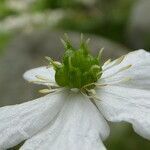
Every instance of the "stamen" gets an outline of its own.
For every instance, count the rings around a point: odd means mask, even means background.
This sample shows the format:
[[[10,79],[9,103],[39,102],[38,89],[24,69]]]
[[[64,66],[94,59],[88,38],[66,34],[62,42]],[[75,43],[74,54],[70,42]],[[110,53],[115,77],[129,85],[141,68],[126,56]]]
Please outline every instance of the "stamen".
[[[87,88],[88,93],[93,94],[91,95],[96,95],[96,91],[94,89],[88,90]]]
[[[106,86],[110,84],[105,83],[107,84],[101,84],[95,83],[95,86]]]
[[[49,79],[45,77],[40,75],[39,75],[34,76],[38,79],[46,81],[51,81]]]
[[[122,57],[121,55],[121,57],[117,59],[112,62],[112,65],[109,66],[104,69],[103,71],[105,71],[117,65],[118,65],[124,60],[125,56],[124,54]]]
[[[56,84],[54,82],[46,81],[37,80],[33,80],[28,82],[35,83],[43,83],[52,84]]]
[[[107,86],[109,84],[99,84],[95,82],[93,83],[87,84],[80,89],[84,89],[89,90],[86,88],[93,85],[96,86],[98,85],[99,86]]]
[[[117,80],[116,82],[112,81],[114,82],[110,82],[103,84],[101,84],[95,83],[96,86],[103,86],[112,85],[116,84],[130,81],[132,78],[128,77],[124,78],[121,80]]]
[[[126,66],[121,68],[117,71],[111,75],[104,78],[100,78],[103,79],[110,78],[121,72],[126,70],[130,68],[131,67],[133,66],[130,64]]]
[[[108,59],[103,65],[105,68],[111,61],[111,59]]]
[[[52,64],[54,68],[59,68],[57,67],[61,66],[61,63],[57,61],[55,61],[51,58],[46,56],[45,58]]]
[[[59,87],[56,83],[48,81],[43,81],[37,80],[33,80],[28,82],[30,83],[43,84],[47,84],[47,86],[51,88],[52,87]]]
[[[93,83],[90,83],[85,85],[80,89],[85,89],[90,86],[95,85],[94,81]]]
[[[119,69],[118,73],[119,72],[129,69],[129,68],[133,66],[130,64],[126,66],[121,68],[122,69]]]
[[[50,89],[43,89],[38,91],[40,92],[38,93],[46,94],[50,93]]]
[[[39,90],[40,93],[45,94],[52,93],[56,92],[61,91],[64,89],[62,88],[57,88],[53,89],[45,89]]]

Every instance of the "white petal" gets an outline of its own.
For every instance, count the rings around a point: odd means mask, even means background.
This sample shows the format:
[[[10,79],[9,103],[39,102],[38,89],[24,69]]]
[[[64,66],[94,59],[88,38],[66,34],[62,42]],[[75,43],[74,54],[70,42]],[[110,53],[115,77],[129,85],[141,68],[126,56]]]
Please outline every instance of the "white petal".
[[[0,150],[2,149],[6,149],[14,146],[18,144],[22,141],[31,137],[38,132],[48,124],[57,114],[61,109],[64,103],[65,99],[65,95],[62,91],[60,93],[48,95],[37,99],[36,100],[17,105],[9,106],[7,106],[0,108]]]
[[[112,86],[106,86],[104,89],[104,87],[100,89],[97,91],[98,95],[101,100],[102,101],[96,101],[96,103],[98,107],[103,114],[107,119],[107,120],[115,122],[126,121],[132,124],[135,131],[136,132],[140,135],[150,140],[150,91],[146,90],[129,88],[124,87]]]
[[[41,78],[43,78],[50,82],[52,82],[52,84],[56,84],[55,81],[55,70],[51,67],[49,68],[45,66],[40,67],[36,68],[26,71],[23,76],[25,80],[29,81],[30,82],[37,83],[35,84],[50,85],[47,83],[46,82],[45,80],[38,79]],[[41,82],[42,81],[43,81],[45,82]],[[36,77],[40,77],[38,78]]]
[[[130,53],[126,55],[124,59],[120,64],[113,67],[109,69],[108,69],[103,73],[102,78],[99,82],[104,83],[111,83],[115,81],[117,82],[118,81],[122,80],[126,78],[130,78],[132,79],[128,82],[122,82],[119,86],[129,87],[133,88],[144,89],[150,90],[150,53],[147,52],[143,50],[139,50]],[[130,68],[119,73],[115,74],[115,72],[116,72],[123,67],[124,67],[131,64],[132,65]],[[104,70],[108,67],[115,63],[118,60],[116,60],[107,65],[103,66],[103,70]]]
[[[109,128],[106,122],[100,114],[98,110],[91,101],[84,97],[78,93],[79,94],[70,94],[70,95],[67,99],[67,101],[63,108],[58,117],[54,122],[53,125],[48,126],[45,130],[26,141],[22,148],[19,150],[74,150],[105,150],[105,148],[101,140],[102,139],[103,140],[108,136],[109,132]]]

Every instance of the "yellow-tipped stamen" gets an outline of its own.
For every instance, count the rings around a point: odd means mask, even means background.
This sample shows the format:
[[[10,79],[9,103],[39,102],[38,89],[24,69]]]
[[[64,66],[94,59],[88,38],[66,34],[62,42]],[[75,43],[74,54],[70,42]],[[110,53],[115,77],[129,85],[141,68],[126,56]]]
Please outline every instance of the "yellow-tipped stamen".
[[[105,84],[100,84],[95,82],[95,83],[86,84],[86,85],[81,88],[81,90],[87,90],[88,92],[88,89],[87,88],[93,85],[96,86],[107,86],[108,84],[103,83]]]
[[[95,83],[90,83],[85,85],[80,89],[85,89],[90,86],[95,85]]]
[[[46,94],[50,93],[50,89],[43,89],[38,91],[40,92],[38,93]]]
[[[30,83],[43,84],[45,84],[49,87],[51,88],[54,87],[58,88],[59,87],[56,83],[47,81],[33,80],[28,82]]]
[[[60,62],[56,61],[55,61],[51,58],[47,56],[44,58],[47,59],[53,66],[55,68],[59,67],[61,64]]]
[[[115,82],[116,81],[106,83],[102,84],[104,83],[98,84],[100,83],[95,83],[95,84],[97,87],[102,86],[114,85],[120,83],[128,82],[129,81],[133,79],[129,77],[125,77],[127,78],[123,78],[122,80],[118,80]]]
[[[43,83],[52,84],[56,85],[55,84],[54,82],[46,81],[37,80],[28,81],[31,83]]]
[[[111,75],[104,78],[100,78],[103,79],[107,79],[112,77],[123,71],[124,71],[130,68],[131,67],[132,67],[131,63],[130,65],[128,65],[124,67],[121,68],[117,71]]]
[[[35,77],[40,80],[47,81],[51,81],[49,79],[45,77],[40,75],[36,75]]]
[[[103,65],[105,68],[111,61],[111,59],[108,59]]]
[[[45,94],[51,93],[58,92],[63,90],[63,88],[56,88],[54,89],[45,89],[39,90],[40,93]]]
[[[100,83],[95,83],[95,86],[107,86],[109,84],[105,83],[99,84]]]
[[[124,54],[122,57],[121,55],[121,57],[117,59],[112,62],[112,65],[109,66],[104,69],[104,71],[105,71],[117,65],[118,65],[124,60],[125,56]]]
[[[133,66],[130,64],[126,66],[121,68],[121,70],[120,68],[118,72],[121,72],[126,70],[130,68],[131,67]]]

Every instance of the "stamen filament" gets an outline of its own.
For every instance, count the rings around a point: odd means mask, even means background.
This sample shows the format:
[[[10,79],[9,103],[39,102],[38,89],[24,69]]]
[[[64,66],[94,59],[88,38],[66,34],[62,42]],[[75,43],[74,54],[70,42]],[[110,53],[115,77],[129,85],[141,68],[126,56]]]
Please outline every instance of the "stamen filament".
[[[126,66],[121,68],[117,71],[111,75],[104,78],[100,78],[103,79],[110,78],[121,72],[126,70],[130,68],[131,67],[133,66],[130,64]]]
[[[121,80],[119,80],[115,82],[110,82],[102,84],[95,83],[96,86],[103,86],[112,85],[116,84],[130,81],[132,78],[128,77],[125,78]]]
[[[45,89],[39,90],[40,93],[45,94],[52,93],[56,92],[61,91],[64,89],[62,88],[57,88],[53,89]]]
[[[94,83],[90,83],[85,85],[80,89],[86,89],[86,87],[88,87],[96,84]]]
[[[38,91],[40,92],[38,93],[46,94],[50,93],[50,89],[43,89]]]
[[[44,81],[36,80],[32,80],[34,81],[30,81],[30,83],[43,84],[47,84],[48,87],[59,87],[56,83],[48,81]]]
[[[34,76],[38,79],[46,81],[51,81],[49,79],[45,77],[40,75],[39,75]]]
[[[33,80],[29,82],[33,83],[37,82],[35,83],[49,83],[47,84],[51,83],[56,84],[54,82],[46,81],[34,80]]]
[[[103,65],[104,67],[108,65],[111,61],[111,59],[108,59]]]
[[[122,56],[116,60],[115,59],[112,63],[112,65],[109,66],[104,69],[104,71],[105,71],[117,65],[118,65],[124,60],[125,56],[124,54],[123,56]],[[113,62],[114,62],[115,63],[113,63]]]
[[[54,68],[59,68],[57,67],[61,66],[61,63],[57,61],[55,61],[51,58],[46,56],[45,58],[52,64]]]

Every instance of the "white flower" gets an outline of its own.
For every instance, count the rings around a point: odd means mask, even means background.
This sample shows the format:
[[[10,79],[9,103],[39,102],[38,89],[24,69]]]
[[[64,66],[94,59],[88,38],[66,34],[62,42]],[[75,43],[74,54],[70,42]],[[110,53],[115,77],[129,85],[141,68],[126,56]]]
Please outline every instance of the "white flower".
[[[42,90],[42,92],[49,92],[53,91],[55,93],[50,93],[45,96],[32,101],[17,105],[11,106],[5,106],[0,109],[0,150],[4,150],[14,146],[25,140],[26,140],[24,144],[19,150],[104,150],[106,149],[102,141],[108,137],[109,133],[109,129],[107,121],[111,121],[115,122],[126,121],[132,124],[134,131],[143,137],[150,140],[150,53],[143,50],[138,50],[111,62],[112,61],[107,61],[103,66],[103,72],[102,76],[96,84],[95,89],[89,91],[88,95],[83,94],[79,91],[74,89],[70,90],[65,88],[57,88],[57,90],[52,89]],[[40,67],[28,71],[24,74],[24,78],[29,81],[33,81],[39,84],[43,84],[47,86],[57,86],[54,76],[55,72],[52,68]]]

